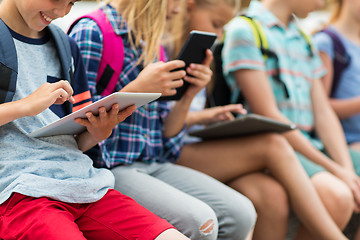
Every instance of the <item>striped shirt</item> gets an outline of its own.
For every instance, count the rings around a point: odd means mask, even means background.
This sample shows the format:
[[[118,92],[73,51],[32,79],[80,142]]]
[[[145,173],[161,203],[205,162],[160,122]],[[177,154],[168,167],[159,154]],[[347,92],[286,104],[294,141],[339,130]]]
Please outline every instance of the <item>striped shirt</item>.
[[[261,52],[256,44],[254,35],[249,23],[238,17],[232,20],[227,27],[226,35],[223,52],[223,67],[226,80],[233,90],[233,94],[232,99],[236,99],[239,92],[233,73],[234,72],[241,69],[248,69],[266,71],[274,93],[278,107],[282,113],[300,128],[309,139],[310,133],[314,127],[314,121],[311,96],[310,94],[313,79],[320,79],[325,73],[325,69],[316,51],[312,46],[313,57],[308,43],[298,28],[294,20],[286,27],[269,11],[258,1],[252,1],[248,11],[247,15],[257,20],[261,25],[269,45],[269,49],[277,54],[279,60],[280,79],[284,82],[289,93],[289,98],[286,97],[283,85],[276,81],[274,77],[277,67],[273,58],[269,58],[265,61]]]
[[[122,123],[116,126],[109,138],[99,143],[100,149],[93,157],[95,166],[102,167],[112,168],[118,165],[127,164],[131,164],[137,161],[143,161],[148,163],[169,161],[174,162],[179,156],[182,145],[183,130],[176,136],[172,138],[167,138],[163,137],[163,124],[171,108],[171,103],[159,101],[155,101],[138,109]],[[73,37],[78,44],[83,57],[87,72],[90,89],[95,101],[102,97],[96,93],[96,83],[97,71],[99,67],[102,53],[102,34],[98,26],[93,20],[87,18],[79,21],[72,29],[70,36]],[[142,52],[141,49],[134,50],[130,45],[128,41],[128,31],[126,21],[117,12],[112,6],[108,5],[102,8],[106,14],[114,29],[115,33],[121,35],[124,43],[124,62],[123,69],[114,91],[118,91],[135,79],[143,68],[143,66],[136,64]]]

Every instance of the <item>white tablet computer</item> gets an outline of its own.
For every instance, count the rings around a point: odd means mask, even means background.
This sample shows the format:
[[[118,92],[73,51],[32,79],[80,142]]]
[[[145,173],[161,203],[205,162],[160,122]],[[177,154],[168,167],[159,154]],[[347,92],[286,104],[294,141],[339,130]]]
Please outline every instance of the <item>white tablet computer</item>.
[[[255,114],[248,114],[229,121],[219,122],[208,126],[203,129],[193,131],[189,133],[190,136],[199,137],[205,139],[225,138],[234,137],[238,137],[247,135],[263,133],[270,132],[275,132],[280,133],[296,129],[297,128],[295,124],[289,124],[278,121],[270,118]]]
[[[138,93],[120,92],[116,92],[79,110],[68,115],[56,121],[33,132],[28,135],[34,137],[44,137],[56,135],[71,135],[80,133],[85,130],[85,127],[76,123],[73,119],[80,118],[85,118],[86,112],[91,112],[96,115],[98,114],[98,108],[105,107],[108,111],[114,103],[118,103],[121,110],[131,105],[136,105],[136,107],[139,107],[154,100],[155,100],[161,96],[161,93]]]

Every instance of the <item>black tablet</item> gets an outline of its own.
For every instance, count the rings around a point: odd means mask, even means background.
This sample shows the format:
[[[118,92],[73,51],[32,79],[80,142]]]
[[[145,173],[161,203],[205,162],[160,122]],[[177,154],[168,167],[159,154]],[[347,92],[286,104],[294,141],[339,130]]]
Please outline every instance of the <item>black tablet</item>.
[[[201,64],[206,56],[206,50],[211,48],[215,41],[218,36],[214,33],[199,31],[191,31],[185,43],[176,59],[185,61],[185,67],[180,69],[175,69],[174,71],[183,69],[185,70],[192,63]],[[184,85],[176,89],[177,93],[171,96],[163,96],[158,99],[160,100],[179,100],[183,95],[188,87],[190,83],[184,81]]]
[[[189,133],[190,136],[199,137],[205,139],[216,139],[223,138],[238,137],[255,134],[265,133],[272,132],[281,133],[293,130],[297,128],[295,124],[290,124],[282,122],[263,116],[256,114],[248,114],[229,121],[219,122],[208,126],[203,129],[199,130],[195,130]]]

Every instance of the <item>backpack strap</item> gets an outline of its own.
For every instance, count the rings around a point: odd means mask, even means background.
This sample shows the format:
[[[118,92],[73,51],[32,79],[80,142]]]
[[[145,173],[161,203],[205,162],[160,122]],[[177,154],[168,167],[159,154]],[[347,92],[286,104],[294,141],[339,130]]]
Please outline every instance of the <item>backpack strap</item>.
[[[66,80],[69,81],[71,86],[73,85],[73,76],[74,70],[72,54],[69,40],[68,36],[64,33],[62,29],[51,23],[48,27],[55,41],[56,49],[57,47],[57,53],[59,54],[63,75]],[[72,113],[73,109],[73,104],[68,101],[64,102],[66,110],[67,114],[68,114]]]
[[[309,56],[310,57],[312,58],[314,55],[312,44],[312,43],[309,36],[302,30],[299,27],[298,29],[299,31],[307,43],[308,46]]]
[[[1,78],[0,85],[0,103],[3,103],[12,101],[14,95],[16,90],[16,84],[18,69],[18,63],[16,50],[14,41],[8,28],[4,22],[0,18],[0,80]]]
[[[162,46],[160,46],[159,53],[159,61],[165,62],[167,61],[167,57],[165,48]]]
[[[347,52],[342,41],[339,37],[335,32],[328,28],[327,28],[320,31],[326,34],[331,38],[333,45],[334,58],[333,63],[333,71],[334,69],[333,80],[330,95],[332,97],[333,97],[338,86],[343,72],[349,65],[351,60],[351,58]]]
[[[17,75],[18,69],[18,62],[16,49],[14,41],[12,36],[8,28],[4,22],[0,18],[0,79],[1,77],[0,86],[0,103],[11,102],[16,90]],[[49,27],[50,32],[54,39],[60,59],[62,67],[62,71],[65,79],[72,83],[73,70],[72,63],[72,57],[70,45],[68,36],[58,27],[52,24]],[[68,100],[65,104],[65,107],[68,114],[72,112],[72,104]]]
[[[244,15],[239,16],[239,17],[246,21],[250,26],[254,35],[255,43],[260,50],[262,54],[265,61],[269,59],[269,58],[274,59],[276,66],[274,78],[277,82],[283,85],[284,91],[286,98],[289,98],[289,92],[284,82],[281,80],[280,75],[280,71],[279,60],[277,54],[269,48],[269,46],[266,35],[265,34],[260,23],[252,17]]]
[[[69,30],[79,21],[84,18],[89,18],[96,22],[100,29],[102,33],[103,37],[103,48],[101,60],[100,65],[98,71],[96,82],[96,89],[98,94],[104,96],[111,94],[114,90],[118,81],[123,68],[124,54],[124,46],[122,37],[114,32],[113,28],[105,13],[100,9],[92,12],[77,19],[72,25]]]

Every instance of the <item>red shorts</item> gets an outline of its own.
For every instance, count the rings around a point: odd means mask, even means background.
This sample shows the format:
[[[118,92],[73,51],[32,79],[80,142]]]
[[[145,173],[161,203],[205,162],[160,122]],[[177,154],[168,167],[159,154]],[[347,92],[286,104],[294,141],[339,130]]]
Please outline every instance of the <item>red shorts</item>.
[[[61,202],[44,197],[40,198],[34,198],[15,193],[5,202],[0,205],[0,239],[9,240],[31,239],[38,240],[62,240],[66,239],[77,240],[99,240],[134,239],[153,240],[162,232],[173,227],[171,224],[152,213],[137,203],[132,199],[114,190],[109,190],[107,194],[100,200],[94,203],[86,204],[73,204]]]

